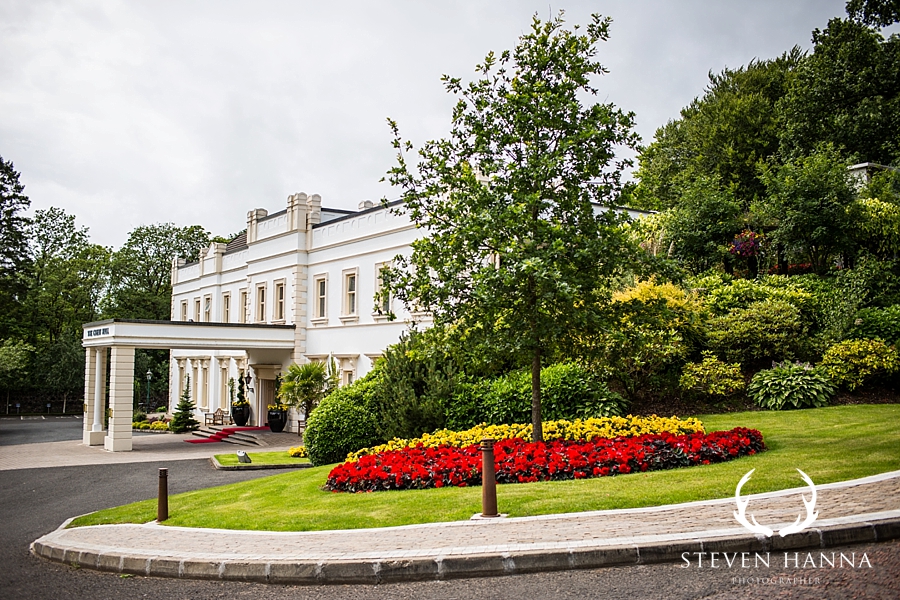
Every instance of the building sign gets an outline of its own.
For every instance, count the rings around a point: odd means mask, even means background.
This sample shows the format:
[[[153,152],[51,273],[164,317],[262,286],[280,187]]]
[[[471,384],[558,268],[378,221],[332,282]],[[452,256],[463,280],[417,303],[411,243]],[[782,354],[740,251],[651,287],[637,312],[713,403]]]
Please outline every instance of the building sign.
[[[109,328],[106,327],[102,328],[92,329],[86,330],[86,337],[90,338],[102,336],[109,335]]]

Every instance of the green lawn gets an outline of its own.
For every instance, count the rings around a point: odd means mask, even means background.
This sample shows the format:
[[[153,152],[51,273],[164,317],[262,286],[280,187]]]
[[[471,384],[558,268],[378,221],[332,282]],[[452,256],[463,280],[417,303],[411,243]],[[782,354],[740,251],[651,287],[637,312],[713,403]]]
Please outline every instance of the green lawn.
[[[309,464],[309,460],[305,458],[293,458],[284,450],[279,452],[259,452],[247,453],[254,465],[280,465]],[[231,466],[240,464],[236,452],[235,453],[221,454],[214,455],[216,459],[222,466]]]
[[[746,494],[804,486],[795,469],[800,468],[819,484],[855,478],[900,469],[900,405],[862,405],[779,412],[754,412],[701,416],[708,432],[742,426],[761,430],[769,451],[727,463],[681,469],[575,481],[498,485],[498,501],[501,511],[514,516],[522,516],[617,508],[640,507],[732,496],[738,479],[752,467],[757,470],[742,490]],[[356,494],[330,493],[321,490],[331,466],[299,470],[251,481],[175,495],[169,499],[169,525],[288,531],[364,528],[467,519],[480,510],[481,488],[451,488]],[[156,518],[156,499],[89,514],[74,521],[73,526],[107,523],[147,522]]]

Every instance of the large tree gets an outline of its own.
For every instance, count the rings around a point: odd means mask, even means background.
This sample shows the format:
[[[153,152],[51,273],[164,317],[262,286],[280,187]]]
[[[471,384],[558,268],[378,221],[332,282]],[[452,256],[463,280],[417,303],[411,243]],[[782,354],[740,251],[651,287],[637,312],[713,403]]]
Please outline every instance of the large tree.
[[[796,47],[775,60],[755,60],[745,67],[709,74],[709,83],[703,96],[696,98],[682,110],[679,118],[671,121],[657,130],[654,141],[641,152],[636,175],[640,182],[632,205],[659,210],[680,205],[685,190],[692,190],[698,180],[716,181],[720,190],[726,190],[746,209],[755,200],[765,195],[765,188],[758,176],[757,163],[768,159],[778,151],[779,143],[776,104],[786,94],[802,54]]]
[[[596,58],[598,42],[607,40],[610,21],[594,14],[585,31],[564,29],[561,14],[543,23],[536,17],[513,51],[489,55],[476,69],[480,78],[464,86],[459,78],[442,77],[448,92],[457,96],[449,138],[426,142],[419,150],[417,166],[406,161],[413,144],[401,140],[396,123],[391,121],[399,163],[389,171],[388,180],[402,190],[402,209],[426,235],[412,244],[412,256],[400,257],[385,278],[386,287],[412,308],[430,311],[436,324],[453,324],[472,335],[476,333],[531,364],[533,437],[542,440],[540,377],[542,357],[551,352],[562,335],[571,329],[594,327],[609,296],[608,283],[630,259],[620,213],[607,209],[620,187],[620,171],[627,162],[616,158],[616,147],[635,147],[639,138],[632,132],[633,114],[623,112],[611,104],[586,102],[598,93],[592,79],[607,72]]]
[[[124,245],[113,254],[110,278],[110,290],[104,312],[108,317],[166,320],[170,318],[172,259],[177,256],[189,260],[197,260],[199,249],[209,243],[209,234],[200,226],[177,227],[171,222],[135,227]]]
[[[13,163],[5,160],[0,155],[0,337],[6,337],[15,331],[16,317],[24,288],[22,273],[27,264],[27,253],[26,230],[28,219],[20,213],[29,207],[30,201],[24,193],[24,186],[19,180],[19,173],[15,171]]]
[[[850,20],[832,19],[824,31],[813,31],[814,51],[800,64],[789,92],[778,104],[782,153],[788,157],[808,156],[820,143],[831,143],[844,154],[860,162],[866,161],[890,165],[900,159],[900,66],[900,37],[895,34],[886,39],[879,32],[864,25]]]

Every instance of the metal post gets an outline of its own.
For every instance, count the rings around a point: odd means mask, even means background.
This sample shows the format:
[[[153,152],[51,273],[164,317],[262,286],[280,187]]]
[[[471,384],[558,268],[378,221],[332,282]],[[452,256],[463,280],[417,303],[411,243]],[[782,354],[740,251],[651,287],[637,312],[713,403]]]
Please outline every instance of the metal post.
[[[482,517],[499,517],[497,504],[496,485],[494,461],[494,453],[493,446],[496,440],[489,438],[484,438],[481,443],[480,450],[482,451],[483,465],[482,490]]]
[[[159,468],[158,506],[157,515],[157,520],[159,523],[168,519],[168,497],[167,484],[168,468]]]

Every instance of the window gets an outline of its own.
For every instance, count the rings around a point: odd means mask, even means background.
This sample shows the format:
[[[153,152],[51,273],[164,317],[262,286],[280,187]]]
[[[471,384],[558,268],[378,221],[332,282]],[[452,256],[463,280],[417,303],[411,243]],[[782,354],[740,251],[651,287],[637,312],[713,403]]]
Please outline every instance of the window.
[[[266,289],[265,284],[257,286],[256,297],[256,322],[265,322],[266,318]]]
[[[274,320],[279,321],[284,321],[285,317],[285,285],[284,281],[275,282],[274,293],[275,297],[274,300],[275,304],[274,309]]]
[[[185,300],[181,302],[181,321],[187,321],[188,319],[188,302]]]
[[[247,323],[248,309],[249,299],[247,290],[240,290],[240,304],[239,323]]]
[[[327,279],[325,275],[321,275],[314,278],[313,292],[314,290],[313,299],[314,303],[313,310],[313,318],[323,320],[327,318],[326,308],[327,304]]]
[[[204,307],[203,310],[203,322],[211,322],[211,296],[205,296],[203,302]]]
[[[199,298],[194,300],[194,314],[193,321],[198,322],[200,321],[201,307],[201,301]]]
[[[355,315],[357,311],[357,273],[349,273],[345,275],[345,310],[344,314],[349,315]]]
[[[380,320],[387,319],[391,312],[392,300],[388,291],[383,289],[384,275],[383,270],[389,267],[391,263],[378,263],[375,265],[376,297],[376,303],[374,316],[376,320]]]
[[[222,298],[223,302],[223,307],[222,322],[226,323],[230,322],[230,310],[231,306],[230,297],[230,293],[225,293]]]

